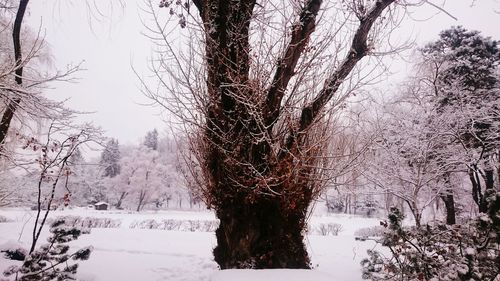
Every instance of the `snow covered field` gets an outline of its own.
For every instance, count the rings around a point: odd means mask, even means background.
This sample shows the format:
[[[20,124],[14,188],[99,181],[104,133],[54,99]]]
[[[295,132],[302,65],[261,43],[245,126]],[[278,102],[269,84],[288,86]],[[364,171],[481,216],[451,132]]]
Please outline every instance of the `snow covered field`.
[[[234,271],[219,272],[216,264],[213,260],[211,251],[216,244],[214,232],[167,231],[159,229],[147,229],[129,228],[135,222],[154,219],[156,221],[168,220],[191,221],[204,221],[215,220],[215,216],[209,212],[167,211],[137,213],[120,211],[103,211],[76,209],[77,210],[52,211],[50,217],[65,215],[77,215],[83,217],[92,217],[109,218],[122,221],[118,228],[94,228],[89,235],[83,235],[71,244],[77,248],[92,245],[94,249],[89,260],[80,263],[78,274],[79,280],[86,281],[135,281],[140,280],[155,281],[236,280]],[[331,275],[331,280],[350,281],[361,280],[360,260],[366,256],[366,250],[377,246],[373,241],[356,241],[353,236],[356,229],[379,225],[379,219],[340,215],[311,216],[310,223],[313,226],[325,223],[337,223],[342,225],[342,231],[336,236],[308,235],[306,240],[314,269],[311,274],[289,271],[266,272],[263,276],[261,272],[245,273],[245,276],[254,276],[254,280],[300,280],[304,278],[322,280]],[[32,229],[32,220],[34,212],[20,209],[0,209],[0,215],[8,218],[11,222],[0,223],[0,245],[18,240],[28,246]],[[0,268],[2,272],[12,262],[0,258]],[[47,236],[47,226],[43,240]]]

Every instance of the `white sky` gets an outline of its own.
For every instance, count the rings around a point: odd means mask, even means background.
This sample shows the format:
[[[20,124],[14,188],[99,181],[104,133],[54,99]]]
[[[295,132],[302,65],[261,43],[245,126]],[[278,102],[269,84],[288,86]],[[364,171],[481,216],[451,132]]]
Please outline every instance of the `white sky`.
[[[80,78],[78,83],[69,84],[59,83],[48,91],[48,95],[57,99],[70,98],[68,105],[77,110],[96,112],[81,118],[86,121],[91,120],[106,130],[107,136],[118,138],[122,144],[135,142],[144,136],[147,131],[157,128],[161,131],[166,125],[158,114],[160,110],[141,105],[150,102],[141,95],[138,79],[132,71],[131,64],[144,75],[148,74],[146,66],[152,43],[140,33],[144,30],[139,15],[145,16],[139,7],[144,5],[142,1],[127,1],[125,10],[115,5],[109,21],[98,22],[94,20],[90,29],[88,14],[83,0],[31,0],[30,5],[30,14],[27,22],[31,27],[36,29],[41,25],[54,57],[55,66],[59,68],[84,61],[83,66],[87,70],[76,75]],[[480,30],[486,35],[500,40],[500,0],[446,0],[445,9],[459,20],[456,21],[443,13],[427,18],[438,11],[429,5],[418,7],[412,15],[413,19],[407,18],[399,32],[402,38],[415,37],[419,45],[437,39],[438,32],[453,25],[461,25],[468,29]],[[96,0],[104,11],[109,14],[108,4],[101,3],[118,2],[118,0]],[[395,64],[394,72],[405,71],[405,65]]]

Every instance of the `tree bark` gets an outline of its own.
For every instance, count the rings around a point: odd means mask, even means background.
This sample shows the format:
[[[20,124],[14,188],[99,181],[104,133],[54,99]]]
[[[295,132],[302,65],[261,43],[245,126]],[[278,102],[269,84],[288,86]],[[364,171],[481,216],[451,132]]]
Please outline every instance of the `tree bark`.
[[[481,199],[479,203],[480,212],[487,213],[488,211],[488,206],[487,197],[486,195],[488,190],[494,189],[494,170],[492,169],[486,169],[483,176],[485,183],[485,188],[484,192],[481,197]]]
[[[494,189],[494,170],[492,169],[486,169],[485,171],[484,178],[485,182],[485,186],[486,190],[490,189]]]
[[[303,232],[306,226],[305,221],[306,209],[292,211],[281,206],[279,200],[273,199],[266,200],[264,199],[252,204],[240,204],[236,202],[228,204],[217,211],[217,215],[220,220],[220,225],[216,232],[217,246],[214,250],[215,261],[220,265],[221,269],[236,268],[310,268],[308,253],[303,241]]]
[[[445,182],[446,188],[445,193],[440,196],[443,201],[445,205],[446,215],[446,224],[450,225],[454,225],[456,222],[456,214],[454,196],[450,181],[450,175],[446,173],[445,178]]]
[[[446,224],[451,225],[457,224],[456,223],[456,212],[455,208],[454,197],[452,193],[447,193],[447,194],[440,196],[443,201],[445,205],[446,213]]]
[[[422,214],[419,212],[417,204],[414,202],[409,202],[407,201],[409,207],[414,217],[416,226],[417,228],[421,228],[421,224]]]
[[[485,213],[487,212],[487,205],[484,196],[479,175],[478,167],[474,167],[469,170],[469,178],[471,182],[472,186],[472,195],[473,199],[477,205],[480,213]]]
[[[141,211],[142,207],[143,208],[146,195],[146,191],[141,190],[139,196],[138,204],[136,210],[137,212]]]
[[[120,195],[119,199],[115,205],[115,206],[117,209],[121,209],[121,204],[122,206],[123,201],[128,194],[128,192],[122,192]]]

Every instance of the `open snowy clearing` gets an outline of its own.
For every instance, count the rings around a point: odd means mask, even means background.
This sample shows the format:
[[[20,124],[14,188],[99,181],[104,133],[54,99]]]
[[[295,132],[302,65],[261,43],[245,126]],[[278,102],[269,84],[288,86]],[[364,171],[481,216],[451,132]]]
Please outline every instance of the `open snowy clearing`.
[[[160,229],[147,229],[129,228],[135,222],[154,219],[155,221],[170,220],[183,220],[200,221],[215,220],[214,214],[207,212],[168,211],[142,213],[115,211],[101,211],[78,209],[51,212],[50,217],[65,215],[77,215],[82,217],[107,218],[122,221],[118,228],[93,228],[90,234],[82,236],[71,244],[76,248],[92,245],[94,249],[89,260],[80,263],[80,268],[77,275],[80,281],[131,281],[142,280],[161,281],[165,280],[180,281],[210,280],[214,281],[237,280],[325,280],[331,276],[330,280],[355,281],[362,280],[360,262],[366,255],[366,250],[377,247],[373,241],[356,241],[353,234],[357,229],[377,225],[379,219],[340,215],[322,216],[313,216],[310,221],[311,226],[323,223],[337,223],[342,225],[342,231],[336,236],[307,235],[307,242],[314,270],[311,272],[287,270],[245,271],[219,271],[211,252],[216,243],[214,232],[169,231]],[[19,241],[26,246],[29,244],[33,216],[34,212],[20,209],[0,210],[0,214],[11,221],[0,223],[0,245]],[[0,258],[0,270],[3,270],[13,262]],[[48,234],[47,227],[44,232],[43,243]]]

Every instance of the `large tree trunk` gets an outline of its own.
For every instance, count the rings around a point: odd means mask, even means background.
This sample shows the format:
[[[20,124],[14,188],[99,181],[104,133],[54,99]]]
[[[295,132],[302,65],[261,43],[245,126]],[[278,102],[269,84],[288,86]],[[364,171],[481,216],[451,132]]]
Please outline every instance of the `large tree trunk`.
[[[446,213],[446,224],[450,225],[454,225],[456,222],[456,213],[454,199],[453,193],[448,193],[440,197],[442,198],[445,205]]]
[[[490,189],[494,189],[494,171],[491,167],[490,169],[486,169],[484,173],[485,186],[486,190]]]
[[[215,261],[219,264],[222,269],[233,268],[309,268],[309,260],[306,248],[303,241],[303,232],[305,228],[305,210],[291,213],[281,206],[279,200],[265,199],[252,204],[235,202],[227,204],[216,212],[220,220],[220,225],[216,232],[217,246],[214,250]]]
[[[309,173],[304,169],[290,177],[284,176],[292,168],[286,162],[279,166],[269,165],[265,166],[261,152],[268,149],[261,150],[250,143],[238,143],[250,149],[245,150],[246,156],[240,155],[239,159],[251,159],[261,161],[262,167],[255,162],[251,165],[235,165],[235,159],[226,151],[217,151],[210,156],[212,165],[210,171],[212,185],[210,189],[211,193],[208,197],[212,200],[211,205],[215,208],[220,224],[216,232],[217,246],[214,250],[215,260],[222,269],[235,268],[309,268],[309,259],[303,240],[303,234],[306,228],[305,220],[309,205],[312,199],[313,181],[298,175]],[[251,176],[252,170],[261,167],[260,173],[270,180],[274,177],[275,181],[263,182],[259,177]]]

